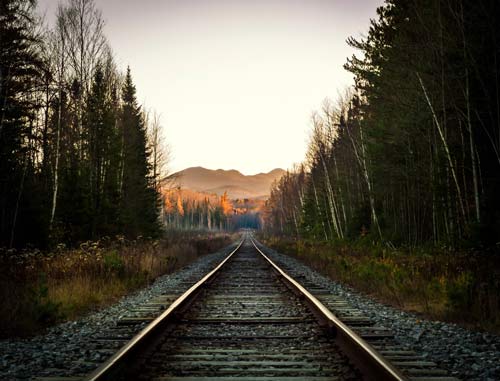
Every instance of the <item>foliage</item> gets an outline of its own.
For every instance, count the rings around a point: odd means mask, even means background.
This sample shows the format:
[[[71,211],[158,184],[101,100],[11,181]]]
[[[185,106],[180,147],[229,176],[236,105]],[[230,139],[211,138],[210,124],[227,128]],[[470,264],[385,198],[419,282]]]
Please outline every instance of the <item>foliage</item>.
[[[44,31],[34,12],[34,2],[29,0],[7,0],[0,3],[0,247],[48,247],[60,241],[71,245],[108,235],[125,234],[129,239],[140,235],[155,236],[159,234],[158,213],[160,205],[156,185],[160,173],[157,166],[158,150],[154,142],[147,140],[144,112],[137,104],[131,73],[128,68],[124,83],[114,62],[110,47],[103,33],[103,18],[92,0],[68,0],[58,8],[54,28]],[[155,153],[155,169],[150,165],[152,148]]]
[[[158,210],[159,198],[149,176],[150,170],[149,157],[151,153],[147,149],[146,130],[142,113],[136,99],[136,89],[132,82],[130,70],[128,68],[122,94],[121,129],[123,145],[123,163],[120,204],[119,209],[119,220],[125,234],[129,237],[145,234],[149,236],[158,235]]]
[[[43,61],[37,48],[40,44],[40,37],[36,33],[36,20],[32,13],[33,5],[30,1],[7,0],[0,3],[0,216],[0,245],[14,245],[16,226],[24,223],[27,228],[34,228],[32,232],[38,232],[36,224],[39,219],[38,215],[43,213],[36,198],[25,201],[22,197],[25,187],[32,186],[35,174],[35,159],[34,138],[37,113],[41,107],[41,100],[31,95],[42,86],[45,73]],[[35,238],[43,239],[43,234],[34,233]]]
[[[416,246],[427,244],[478,247],[495,245],[500,235],[500,207],[498,195],[500,188],[500,138],[498,106],[500,102],[497,61],[499,32],[494,26],[500,10],[499,2],[484,0],[473,4],[462,1],[420,0],[409,3],[398,0],[389,0],[377,10],[378,19],[372,20],[367,38],[359,40],[348,38],[348,44],[361,51],[361,55],[350,58],[344,67],[354,75],[355,86],[335,103],[326,102],[321,111],[313,117],[313,128],[305,162],[282,178],[275,186],[268,204],[267,229],[275,234],[291,234],[297,237],[331,241],[347,239],[353,241],[367,237],[373,242],[382,242],[390,247],[395,245]]]
[[[47,326],[68,319],[73,319],[88,311],[108,304],[127,293],[152,281],[160,275],[174,271],[202,255],[216,251],[232,242],[232,237],[226,234],[210,234],[194,231],[190,232],[171,232],[161,240],[141,239],[129,241],[122,236],[112,240],[106,237],[98,241],[85,241],[76,248],[69,249],[59,244],[54,250],[43,252],[34,249],[12,250],[0,250],[0,267],[3,273],[0,282],[0,294],[2,301],[0,308],[0,320],[2,324],[0,331],[0,337],[16,335],[21,336],[32,334]]]
[[[124,261],[122,259],[119,255],[117,251],[118,250],[111,250],[107,253],[103,255],[103,260],[105,271],[112,273],[116,273],[119,276],[123,275],[123,274],[125,267]]]
[[[371,20],[368,35],[360,40],[349,38],[348,43],[362,53],[349,58],[344,67],[354,75],[355,85],[335,103],[325,102],[321,111],[314,116],[310,144],[304,163],[275,183],[268,203],[265,223],[266,233],[274,236],[279,246],[293,236],[293,243],[283,251],[287,253],[294,251],[298,257],[330,276],[396,305],[424,312],[428,315],[498,330],[500,275],[498,264],[498,238],[500,234],[500,131],[498,58],[500,30],[494,27],[500,13],[500,3],[496,1],[388,0],[377,11],[378,19]]]
[[[343,282],[384,302],[434,318],[457,322],[475,328],[492,330],[496,332],[500,331],[500,296],[498,292],[500,273],[498,254],[494,253],[485,254],[472,251],[455,252],[445,248],[434,248],[430,254],[428,250],[418,249],[389,249],[374,245],[339,243],[320,243],[307,240],[295,240],[284,238],[269,237],[264,241],[278,251],[296,256],[300,260],[333,279]]]
[[[180,188],[164,189],[163,192],[164,213],[163,218],[167,227],[172,229],[187,229],[230,230],[230,218],[233,212],[233,207],[226,193],[222,195],[195,192],[185,189]]]
[[[163,213],[162,217],[167,229],[201,229],[235,231],[241,228],[251,228],[258,229],[261,225],[261,218],[260,211],[263,205],[264,201],[259,199],[252,199],[244,198],[231,200],[226,192],[219,196],[215,193],[199,192],[179,187],[175,188],[171,188],[163,187],[162,192]]]

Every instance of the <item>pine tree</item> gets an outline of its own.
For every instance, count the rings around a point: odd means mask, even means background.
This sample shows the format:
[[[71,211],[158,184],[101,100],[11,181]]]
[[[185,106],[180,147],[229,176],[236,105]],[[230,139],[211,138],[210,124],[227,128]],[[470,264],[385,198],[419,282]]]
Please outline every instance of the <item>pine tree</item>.
[[[89,178],[92,216],[92,238],[101,235],[110,235],[117,232],[115,226],[118,215],[118,175],[119,153],[119,136],[115,127],[116,121],[113,104],[113,94],[109,94],[108,88],[102,67],[98,66],[95,72],[90,94],[87,104],[86,122],[88,133]]]
[[[499,1],[482,0],[471,4],[463,1],[418,0],[411,2],[400,0],[388,0],[377,10],[378,20],[372,20],[367,37],[361,40],[349,39],[349,44],[362,51],[362,58],[352,57],[345,66],[355,77],[355,92],[333,109],[324,108],[321,115],[313,120],[315,127],[306,162],[308,172],[302,220],[304,236],[320,237],[321,227],[327,239],[354,238],[370,234],[371,238],[391,244],[418,245],[423,243],[470,244],[496,244],[500,231],[500,175],[500,98],[498,69],[499,29],[494,27],[500,11]],[[274,229],[283,233],[293,222],[296,202],[288,202],[294,193],[281,181],[271,195]],[[347,232],[342,238],[340,231]]]
[[[120,119],[123,145],[122,150],[122,160],[123,172],[121,192],[120,215],[120,222],[124,233],[129,237],[134,237],[140,235],[156,235],[159,229],[158,224],[158,196],[151,180],[150,174],[149,153],[146,143],[146,130],[141,109],[136,100],[136,90],[132,80],[130,69],[128,67],[122,93],[122,107]]]
[[[0,246],[5,245],[11,246],[24,240],[40,241],[43,229],[39,224],[44,215],[42,199],[29,199],[26,194],[35,194],[40,189],[27,189],[37,184],[34,178],[36,174],[34,166],[34,127],[36,115],[39,105],[34,97],[35,89],[41,84],[44,71],[44,66],[37,49],[39,40],[34,31],[36,24],[33,14],[33,2],[26,0],[2,0],[0,4]],[[30,236],[28,229],[32,231]]]

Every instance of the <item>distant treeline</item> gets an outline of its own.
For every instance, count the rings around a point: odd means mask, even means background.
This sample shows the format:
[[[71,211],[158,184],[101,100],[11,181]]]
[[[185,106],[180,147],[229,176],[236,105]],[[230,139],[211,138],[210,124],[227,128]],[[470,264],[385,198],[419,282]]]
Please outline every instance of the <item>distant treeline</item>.
[[[233,208],[226,192],[219,197],[216,194],[210,195],[174,188],[163,192],[163,199],[164,207],[162,208],[164,225],[168,228],[187,230],[201,230],[205,229],[212,230],[229,230],[230,224],[230,219],[233,214]]]
[[[237,230],[241,228],[251,228],[258,229],[260,226],[260,217],[259,210],[263,202],[258,200],[248,199],[240,199],[230,200],[226,192],[220,196],[216,194],[201,193],[185,189],[177,188],[170,188],[162,191],[162,219],[166,228],[179,230],[224,230],[228,231]]]
[[[500,2],[493,0],[466,1],[462,0],[388,0],[377,11],[378,19],[372,20],[367,37],[362,39],[349,38],[348,43],[362,52],[348,60],[344,68],[354,74],[355,86],[335,103],[327,103],[313,118],[314,126],[306,158],[303,164],[282,178],[274,187],[270,200],[266,227],[272,232],[324,240],[353,239],[368,235],[373,240],[400,245],[445,244],[495,245],[500,238],[500,30],[497,24],[500,14]]]
[[[27,0],[1,0],[0,5],[0,247],[25,246],[29,244],[42,247],[59,242],[74,243],[103,236],[120,234],[129,237],[156,235],[159,230],[158,217],[159,197],[156,189],[159,162],[158,131],[152,133],[148,141],[145,114],[138,104],[130,70],[124,75],[117,69],[110,47],[103,32],[103,19],[92,0],[70,0],[58,6],[55,25],[51,30],[45,30],[34,12],[35,2]]]

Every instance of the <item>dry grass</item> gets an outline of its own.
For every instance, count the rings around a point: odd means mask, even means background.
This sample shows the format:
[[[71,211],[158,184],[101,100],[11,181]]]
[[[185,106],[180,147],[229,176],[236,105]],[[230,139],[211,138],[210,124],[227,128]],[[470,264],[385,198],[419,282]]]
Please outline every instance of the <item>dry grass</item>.
[[[278,251],[292,255],[325,275],[348,285],[381,301],[409,311],[416,312],[430,318],[454,322],[476,329],[500,332],[500,267],[499,252],[459,252],[436,248],[430,248],[417,250],[401,249],[389,249],[384,247],[343,243],[322,243],[301,241],[272,237],[263,241]]]
[[[0,296],[3,302],[0,306],[0,337],[29,335],[57,322],[68,319],[73,319],[89,311],[109,304],[131,291],[152,282],[158,276],[172,272],[193,261],[201,255],[216,251],[232,242],[235,238],[225,234],[177,232],[157,241],[140,239],[135,241],[127,241],[119,237],[115,240],[106,240],[82,243],[78,248],[68,249],[61,245],[51,252],[43,253],[36,250],[17,252],[10,250],[0,252],[0,268],[4,275],[0,282]]]
[[[63,281],[56,281],[51,279],[47,282],[48,292],[45,302],[51,302],[58,306],[58,313],[60,317],[64,317],[72,319],[87,311],[89,307],[94,308],[98,306],[104,305],[111,301],[116,299],[126,293],[128,289],[126,284],[122,280],[114,278],[102,279],[94,279],[85,276],[79,275]]]

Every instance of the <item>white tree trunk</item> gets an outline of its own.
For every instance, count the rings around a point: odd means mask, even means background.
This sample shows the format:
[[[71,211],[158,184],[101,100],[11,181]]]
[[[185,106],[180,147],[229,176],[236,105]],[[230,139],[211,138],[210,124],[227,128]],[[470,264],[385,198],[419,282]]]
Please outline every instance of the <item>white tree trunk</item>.
[[[435,123],[446,154],[447,159],[452,175],[456,188],[460,210],[464,219],[466,218],[465,209],[463,204],[463,200],[461,194],[461,189],[459,185],[458,180],[453,162],[451,156],[447,142],[436,114],[431,102],[424,84],[420,74],[416,71],[416,75],[419,81],[425,97],[433,117]]]

